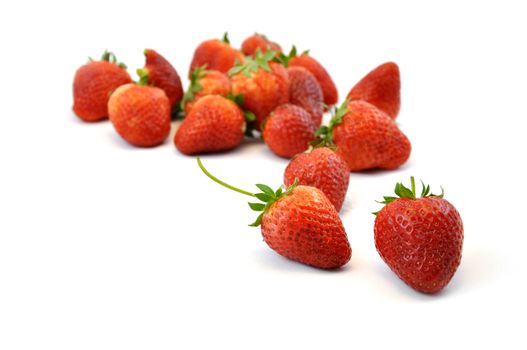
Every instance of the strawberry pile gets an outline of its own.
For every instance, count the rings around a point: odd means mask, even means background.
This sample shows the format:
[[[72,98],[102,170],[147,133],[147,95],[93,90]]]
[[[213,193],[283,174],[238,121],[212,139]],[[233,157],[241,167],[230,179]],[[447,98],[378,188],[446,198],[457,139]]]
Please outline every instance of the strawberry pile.
[[[203,41],[195,50],[188,73],[189,83],[185,91],[178,73],[168,60],[154,50],[145,49],[145,67],[137,69],[138,79],[135,83],[112,52],[105,52],[99,61],[92,60],[78,69],[73,82],[73,110],[80,119],[91,122],[109,119],[119,136],[135,147],[153,147],[163,144],[169,136],[173,119],[182,119],[173,139],[175,147],[186,156],[229,151],[237,147],[247,138],[261,138],[272,153],[280,157],[291,159],[285,170],[283,185],[276,190],[262,184],[256,185],[260,192],[254,193],[237,188],[220,180],[210,173],[197,157],[199,167],[212,180],[230,189],[255,198],[248,206],[261,214],[251,226],[260,226],[264,241],[277,253],[292,260],[321,269],[337,269],[349,262],[352,252],[344,226],[339,215],[348,191],[350,173],[374,169],[393,170],[405,164],[411,153],[410,141],[395,122],[400,110],[400,74],[398,66],[393,61],[378,66],[353,86],[342,103],[338,106],[339,95],[334,81],[324,66],[307,51],[299,53],[294,45],[287,55],[278,44],[257,33],[243,40],[240,50],[232,47],[226,33],[223,38]],[[386,205],[375,214],[374,241],[379,255],[398,277],[414,289],[426,293],[436,293],[448,284],[460,264],[463,239],[463,225],[457,209],[440,195],[431,194],[430,187],[423,183],[420,198],[412,176],[410,189],[397,182],[394,196],[385,196],[381,203]],[[331,111],[329,123],[324,123],[324,113]]]

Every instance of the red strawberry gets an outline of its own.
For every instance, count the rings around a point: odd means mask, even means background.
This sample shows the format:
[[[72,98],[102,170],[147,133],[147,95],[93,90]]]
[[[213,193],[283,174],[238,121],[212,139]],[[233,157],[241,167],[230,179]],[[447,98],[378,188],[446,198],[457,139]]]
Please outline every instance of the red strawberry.
[[[461,218],[455,207],[443,198],[443,193],[439,195],[430,194],[430,186],[423,185],[421,198],[417,198],[414,178],[411,177],[411,190],[399,183],[395,187],[396,197],[385,197],[382,203],[387,204],[376,215],[374,231],[376,248],[381,257],[392,270],[406,283],[411,287],[421,292],[428,293],[436,293],[445,287],[453,277],[461,261],[463,238],[463,226]]]
[[[310,113],[311,116],[316,127],[320,126],[322,122],[323,112],[323,93],[320,85],[313,74],[306,69],[301,67],[291,67],[287,69],[290,83],[290,103],[300,106]]]
[[[181,109],[184,110],[185,114],[188,114],[197,100],[204,96],[211,95],[219,95],[227,97],[231,89],[231,83],[228,77],[224,74],[218,71],[212,70],[206,70],[205,67],[198,67],[192,72],[190,85],[185,94],[181,104],[182,104]]]
[[[266,185],[259,184],[255,185],[263,192],[259,193],[250,193],[227,184],[216,178],[205,169],[198,157],[198,163],[203,172],[211,179],[228,188],[246,195],[258,198],[262,203],[249,203],[251,209],[262,212],[251,226],[261,226],[262,235],[268,246],[279,254],[292,260],[323,269],[334,269],[345,265],[350,259],[352,253],[345,230],[336,210],[323,192],[316,188],[307,186],[296,186],[296,181],[284,191],[281,186],[276,192]]]
[[[372,105],[364,101],[350,101],[346,100],[340,108],[336,110],[328,128],[324,126],[317,131],[321,138],[317,143],[328,145],[336,145],[337,151],[346,161],[351,171],[360,171],[370,169],[396,169],[408,160],[411,150],[411,145],[408,139],[399,129],[395,123],[389,116]]]
[[[198,100],[190,112],[182,122],[175,135],[174,142],[179,151],[187,155],[205,153],[219,152],[232,149],[239,145],[243,139],[246,126],[244,114],[234,102],[218,95],[208,95]]]
[[[190,66],[189,77],[190,77],[193,70],[199,67],[206,65],[209,70],[217,70],[223,73],[226,73],[235,65],[236,61],[243,63],[244,61],[244,57],[242,53],[231,47],[227,34],[226,32],[222,40],[214,39],[202,42],[196,49]]]
[[[242,44],[241,51],[247,56],[253,56],[258,48],[263,53],[269,50],[272,50],[277,53],[281,53],[282,51],[280,45],[276,43],[269,40],[266,36],[261,34],[255,33],[255,34],[245,39]]]
[[[291,186],[297,178],[299,184],[315,187],[319,189],[324,193],[334,206],[337,211],[340,211],[345,198],[349,183],[350,173],[349,169],[345,160],[334,151],[327,147],[317,147],[306,153],[299,154],[292,159],[285,170],[284,177],[284,186]]]
[[[157,87],[132,84],[127,84],[118,88],[111,96],[108,104],[109,116],[112,123],[118,134],[130,144],[141,147],[151,147],[161,144],[167,137],[170,131],[171,111],[170,102],[164,91]]]
[[[287,56],[283,55],[279,55],[279,59],[285,66],[294,67],[303,67],[312,73],[320,84],[324,97],[324,103],[328,106],[335,105],[338,101],[338,92],[335,84],[327,71],[317,60],[310,56],[308,51],[304,51],[300,56],[297,56],[297,51],[295,46],[293,46],[290,52]]]
[[[266,117],[279,105],[289,102],[289,81],[286,69],[281,65],[274,62],[270,62],[274,57],[274,51],[268,51],[264,54],[258,51],[254,58],[247,57],[245,64],[234,67],[229,73],[231,77],[233,94],[238,95],[242,94],[244,96],[243,109],[254,113],[256,119],[255,128],[261,131],[261,124]]]
[[[275,109],[272,113],[266,120],[264,124],[263,139],[272,152],[279,156],[289,158],[299,153],[304,151],[309,147],[309,143],[314,140],[316,128],[309,114],[301,107],[290,104],[284,104]]]
[[[364,100],[374,105],[394,119],[397,117],[400,107],[400,75],[398,66],[394,62],[389,62],[379,66],[368,74],[352,88],[347,97],[351,100]]]
[[[138,73],[145,86],[146,84],[158,87],[164,90],[169,100],[172,107],[173,108],[180,102],[183,96],[183,90],[180,78],[176,70],[165,58],[155,51],[151,49],[145,49],[144,53],[146,58],[145,68],[138,69]]]
[[[79,68],[75,74],[73,85],[73,97],[74,101],[73,110],[78,117],[85,121],[98,121],[108,117],[108,101],[111,93],[117,88],[122,85],[132,82],[131,78],[127,72],[124,64],[118,63],[114,54],[110,52],[105,52],[102,57],[101,61],[94,61],[90,59],[89,63]]]

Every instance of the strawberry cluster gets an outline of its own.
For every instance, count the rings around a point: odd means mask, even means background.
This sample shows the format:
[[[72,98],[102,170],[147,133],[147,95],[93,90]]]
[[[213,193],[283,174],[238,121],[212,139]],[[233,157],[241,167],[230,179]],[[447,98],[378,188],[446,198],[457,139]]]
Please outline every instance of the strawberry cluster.
[[[393,61],[380,65],[353,86],[340,106],[336,107],[339,98],[336,86],[328,71],[307,50],[299,54],[295,46],[285,55],[280,45],[259,34],[254,34],[243,41],[240,50],[233,48],[226,33],[223,38],[204,41],[195,50],[188,74],[189,84],[185,92],[177,71],[162,55],[151,49],[144,50],[145,66],[137,71],[139,81],[133,82],[124,65],[111,53],[105,52],[99,61],[91,61],[77,70],[73,84],[74,112],[83,121],[92,122],[109,118],[117,133],[130,144],[139,147],[152,147],[162,144],[170,134],[172,118],[184,118],[174,135],[174,144],[182,154],[191,155],[229,151],[240,145],[246,137],[259,137],[277,157],[291,158],[284,174],[284,184],[275,191],[263,184],[256,185],[261,192],[253,193],[229,185],[213,176],[197,158],[199,166],[208,177],[225,187],[260,200],[249,204],[250,208],[261,213],[251,226],[260,226],[264,240],[276,252],[290,259],[322,269],[336,269],[348,263],[352,252],[345,229],[339,216],[348,189],[350,173],[374,169],[394,170],[409,160],[411,143],[395,122],[400,110],[400,75],[398,66]],[[384,261],[402,280],[415,289],[427,293],[438,292],[450,281],[460,262],[463,237],[463,224],[455,208],[440,195],[431,195],[429,186],[424,186],[420,197],[416,196],[415,182],[412,176],[410,189],[399,183],[395,189],[396,196],[384,196],[385,207],[376,214],[374,234],[376,248]],[[328,124],[323,126],[323,115],[328,111],[332,112]]]

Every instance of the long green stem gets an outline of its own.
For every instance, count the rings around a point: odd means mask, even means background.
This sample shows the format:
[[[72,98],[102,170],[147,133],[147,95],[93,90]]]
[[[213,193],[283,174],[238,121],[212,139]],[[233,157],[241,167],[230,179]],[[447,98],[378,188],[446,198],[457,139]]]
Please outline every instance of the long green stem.
[[[255,197],[255,194],[235,187],[224,182],[219,179],[210,173],[203,165],[199,157],[197,157],[197,161],[198,165],[203,172],[208,177],[212,180],[221,185],[234,191],[250,196]]]
[[[415,179],[412,175],[411,178],[411,189],[415,199],[417,197],[416,194],[416,190]]]

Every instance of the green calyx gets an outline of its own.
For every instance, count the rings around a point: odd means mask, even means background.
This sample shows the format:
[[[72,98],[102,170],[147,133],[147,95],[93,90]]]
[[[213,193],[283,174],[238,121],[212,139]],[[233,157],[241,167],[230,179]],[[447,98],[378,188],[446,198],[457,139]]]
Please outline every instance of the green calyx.
[[[248,226],[256,227],[260,225],[263,217],[265,213],[267,213],[272,204],[283,197],[289,195],[298,184],[298,179],[295,179],[294,183],[288,187],[284,191],[284,187],[280,186],[275,192],[269,186],[262,184],[255,184],[262,192],[253,194],[253,195],[263,203],[248,202],[250,208],[254,211],[261,212],[258,216],[256,220]]]
[[[272,50],[269,50],[264,53],[263,54],[259,48],[255,51],[254,57],[247,56],[245,59],[245,63],[242,64],[237,60],[234,67],[229,70],[228,75],[231,77],[241,73],[248,77],[250,77],[256,72],[260,69],[263,69],[264,71],[271,72],[271,68],[269,64],[275,58],[276,52]]]
[[[256,198],[261,201],[260,203],[256,202],[248,202],[249,206],[253,211],[261,212],[255,221],[248,226],[256,227],[260,225],[263,217],[268,211],[272,204],[282,198],[290,194],[297,185],[299,180],[296,178],[293,184],[285,189],[282,185],[274,192],[269,186],[262,184],[256,184],[256,187],[262,192],[252,193],[235,187],[224,182],[213,175],[204,167],[199,157],[197,159],[198,165],[205,175],[215,182],[227,188],[242,194]]]
[[[245,136],[252,138],[254,138],[254,130],[256,130],[256,115],[252,112],[247,110],[243,110],[243,113],[246,121]]]
[[[248,110],[243,109],[244,98],[244,94],[242,93],[235,95],[231,92],[229,92],[226,97],[228,99],[234,102],[242,111],[244,115],[246,121],[245,136],[250,137],[254,137],[253,132],[256,128],[255,127],[256,115],[252,112]]]
[[[207,71],[206,69],[207,65],[205,65],[195,68],[191,73],[190,84],[183,97],[180,103],[180,110],[183,111],[186,104],[191,101],[195,100],[195,94],[203,89],[203,88],[199,81],[201,79],[206,75]]]
[[[290,59],[291,59],[297,56],[297,50],[295,45],[293,45],[288,55],[281,53],[274,58],[274,61],[281,64],[285,67],[288,67]]]
[[[145,86],[149,85],[149,72],[147,68],[140,68],[136,70],[137,75],[139,76],[139,80],[137,82],[138,85]]]
[[[222,39],[223,42],[230,45],[230,40],[228,36],[228,32],[225,32]]]
[[[123,69],[127,69],[127,67],[124,63],[120,62],[118,62],[117,58],[114,53],[109,51],[105,50],[102,56],[101,57],[101,61],[103,61],[110,62],[110,63],[118,65],[119,67]],[[89,58],[89,62],[93,61],[93,60],[90,56]]]
[[[289,61],[293,58],[298,56],[298,54],[297,49],[295,45],[293,45],[290,51],[287,55],[283,53],[281,53],[274,58],[274,61],[281,64],[285,67],[289,67]],[[306,50],[301,53],[301,55],[308,55],[310,50]]]
[[[336,146],[333,139],[333,132],[334,128],[342,122],[344,116],[349,112],[348,105],[350,100],[346,99],[341,105],[340,107],[334,107],[329,125],[320,127],[315,133],[316,139],[311,142],[311,146],[315,148],[320,147],[328,147],[336,150]]]
[[[439,198],[444,198],[444,190],[441,186],[442,193],[438,195],[431,193],[430,185],[425,185],[423,181],[421,180],[422,187],[420,197],[418,197],[416,190],[415,178],[412,175],[410,178],[411,186],[412,187],[408,188],[401,183],[397,183],[394,190],[396,196],[383,196],[383,201],[377,201],[378,203],[383,204],[388,204],[400,198],[409,199],[414,200],[418,198],[434,197]],[[372,213],[375,215],[377,215],[379,211]]]
[[[226,98],[230,100],[236,104],[241,108],[244,102],[244,94],[242,93],[236,95],[230,91],[229,92],[226,97]]]

